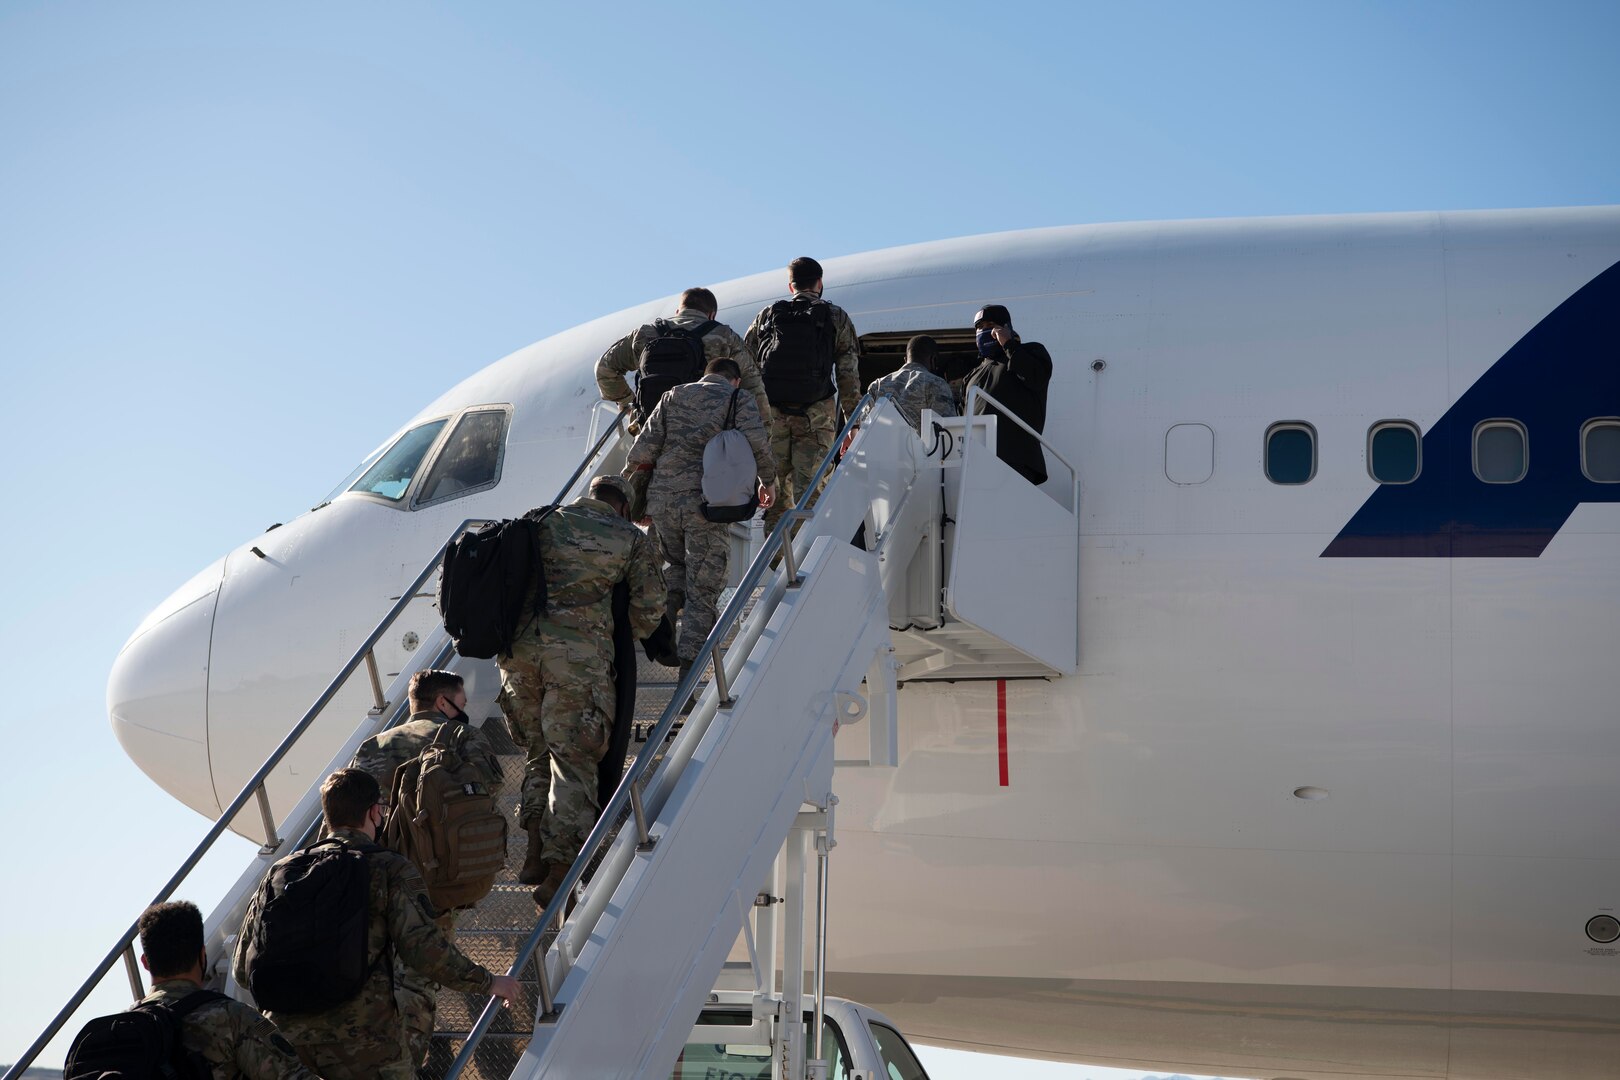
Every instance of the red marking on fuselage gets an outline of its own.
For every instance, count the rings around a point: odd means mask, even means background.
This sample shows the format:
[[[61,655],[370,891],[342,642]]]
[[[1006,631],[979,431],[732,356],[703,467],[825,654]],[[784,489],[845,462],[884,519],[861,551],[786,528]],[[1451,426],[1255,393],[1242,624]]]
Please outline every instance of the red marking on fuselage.
[[[1000,679],[997,684],[998,741],[999,763],[999,784],[1003,787],[1009,786],[1006,680]]]

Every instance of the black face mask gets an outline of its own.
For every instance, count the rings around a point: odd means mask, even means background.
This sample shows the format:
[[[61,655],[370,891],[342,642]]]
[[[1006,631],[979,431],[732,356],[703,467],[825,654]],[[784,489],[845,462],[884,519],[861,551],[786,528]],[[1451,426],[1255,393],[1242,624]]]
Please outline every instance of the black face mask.
[[[984,328],[976,331],[976,343],[978,354],[983,359],[999,358],[1002,354],[1001,346],[996,342],[992,328]]]
[[[456,707],[453,702],[445,699],[450,711],[441,711],[441,715],[445,716],[447,722],[468,722],[468,714]]]

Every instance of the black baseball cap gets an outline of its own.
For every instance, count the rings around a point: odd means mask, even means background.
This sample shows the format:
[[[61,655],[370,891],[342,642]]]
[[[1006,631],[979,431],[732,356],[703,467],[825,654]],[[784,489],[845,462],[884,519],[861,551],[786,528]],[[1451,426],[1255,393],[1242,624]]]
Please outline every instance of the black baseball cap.
[[[1012,327],[1012,322],[1009,311],[1005,306],[997,304],[988,304],[981,308],[974,317],[973,324],[976,329],[982,321],[988,321],[997,325],[1008,328]]]

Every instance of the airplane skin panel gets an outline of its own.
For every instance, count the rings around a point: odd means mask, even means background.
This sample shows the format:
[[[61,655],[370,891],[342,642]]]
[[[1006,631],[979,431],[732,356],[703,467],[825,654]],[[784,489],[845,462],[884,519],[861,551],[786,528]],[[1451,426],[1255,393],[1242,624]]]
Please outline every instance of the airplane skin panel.
[[[106,699],[110,722],[123,750],[149,778],[180,801],[204,816],[216,817],[221,809],[210,784],[206,699],[211,641],[219,589],[228,559],[220,558],[182,585],[141,622],[120,651],[109,673]]]
[[[1385,988],[1343,988],[981,978],[934,975],[921,978],[830,971],[827,991],[872,1003],[902,1026],[912,1040],[1001,1055],[1014,1047],[1021,1056],[1207,1075],[1276,1077],[1286,1080],[1613,1080],[1615,1042],[1620,1039],[1620,1008],[1613,997]]]
[[[1615,649],[1620,622],[1620,584],[1614,562],[1620,549],[1612,535],[1561,535],[1538,560],[1466,560],[1452,564],[1453,590],[1455,844],[1459,854],[1620,860],[1620,840],[1613,825],[1620,820],[1620,675]],[[1591,897],[1586,902],[1620,907],[1620,888]]]

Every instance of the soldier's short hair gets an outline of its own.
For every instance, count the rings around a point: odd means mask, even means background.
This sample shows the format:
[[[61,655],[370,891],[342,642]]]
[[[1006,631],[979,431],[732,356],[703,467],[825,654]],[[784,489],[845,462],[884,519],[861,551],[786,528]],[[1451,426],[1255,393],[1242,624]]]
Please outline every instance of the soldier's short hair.
[[[718,313],[718,305],[716,297],[712,291],[703,287],[691,287],[682,292],[679,302],[679,307],[683,309],[689,308],[700,311],[712,318]]]
[[[937,372],[937,362],[939,354],[939,348],[935,339],[927,335],[916,335],[909,339],[906,348],[906,358],[908,362],[919,364],[931,372]]]
[[[630,504],[627,494],[628,483],[620,476],[603,475],[592,480],[588,488],[590,497],[607,503],[617,510],[622,510]]]
[[[408,695],[412,711],[421,711],[432,707],[440,694],[450,694],[464,685],[464,678],[455,672],[439,669],[428,669],[416,672],[410,680]]]
[[[729,380],[741,380],[741,370],[739,364],[732,358],[722,357],[708,361],[705,367],[705,374],[718,374]]]
[[[138,933],[151,975],[156,979],[184,974],[195,965],[204,946],[203,919],[196,905],[186,900],[150,905],[138,919]]]
[[[320,788],[322,810],[329,828],[359,827],[372,806],[381,800],[381,789],[376,779],[363,769],[343,768],[330,775]]]
[[[790,283],[794,288],[808,288],[822,280],[823,272],[821,265],[815,259],[808,257],[800,257],[793,260],[788,266]]]

